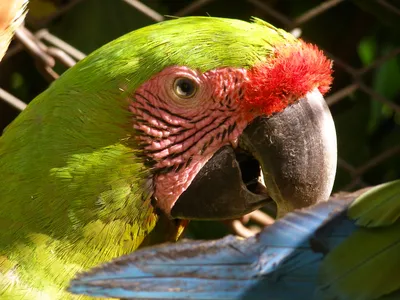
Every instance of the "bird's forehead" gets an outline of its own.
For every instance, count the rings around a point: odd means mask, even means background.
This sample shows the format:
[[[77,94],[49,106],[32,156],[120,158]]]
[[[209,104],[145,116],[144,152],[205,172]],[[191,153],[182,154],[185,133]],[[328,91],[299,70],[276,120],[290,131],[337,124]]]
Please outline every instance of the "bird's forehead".
[[[270,115],[281,111],[290,104],[302,98],[313,89],[318,88],[323,95],[328,91],[332,82],[332,62],[316,46],[301,41],[295,44],[282,44],[276,47],[270,57],[266,61],[256,65],[248,71],[248,79],[245,85],[245,94],[242,103],[249,111],[253,111],[258,114]]]

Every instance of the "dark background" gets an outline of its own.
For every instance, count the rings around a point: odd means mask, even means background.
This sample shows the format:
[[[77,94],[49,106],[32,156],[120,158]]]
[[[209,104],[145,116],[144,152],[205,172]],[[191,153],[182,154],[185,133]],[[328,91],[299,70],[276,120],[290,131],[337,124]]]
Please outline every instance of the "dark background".
[[[249,20],[251,16],[256,16],[289,31],[301,29],[301,38],[319,45],[334,61],[334,83],[327,100],[335,120],[338,135],[339,163],[334,190],[353,190],[364,186],[377,184],[400,177],[400,2],[395,0],[331,0],[327,1],[307,0],[202,0],[198,1],[142,0],[142,4],[164,16],[205,15]],[[136,8],[138,1],[131,0],[133,6],[122,0],[31,0],[26,26],[34,33],[45,28],[52,34],[86,54],[122,34],[155,22],[146,8],[141,11]],[[0,87],[27,103],[47,87],[51,81],[43,75],[42,68],[37,69],[37,59],[15,40],[0,66]],[[218,223],[209,222],[200,224],[193,221],[191,229],[192,236],[206,238],[217,237],[224,233],[224,227]],[[19,111],[0,99],[0,131],[16,117]],[[55,69],[60,74],[67,68],[58,62]]]

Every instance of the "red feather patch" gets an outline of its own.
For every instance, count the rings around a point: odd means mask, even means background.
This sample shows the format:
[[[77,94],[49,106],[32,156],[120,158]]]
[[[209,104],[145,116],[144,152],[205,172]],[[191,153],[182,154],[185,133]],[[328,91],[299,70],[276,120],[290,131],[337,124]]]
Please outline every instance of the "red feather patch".
[[[332,82],[332,62],[314,45],[300,41],[298,44],[282,45],[276,48],[273,55],[266,64],[259,65],[249,70],[248,75],[249,79],[246,84],[244,99],[243,104],[248,112],[253,116],[261,114],[270,115],[278,112],[282,110],[290,104],[302,98],[309,92],[316,88],[324,95],[329,89]]]

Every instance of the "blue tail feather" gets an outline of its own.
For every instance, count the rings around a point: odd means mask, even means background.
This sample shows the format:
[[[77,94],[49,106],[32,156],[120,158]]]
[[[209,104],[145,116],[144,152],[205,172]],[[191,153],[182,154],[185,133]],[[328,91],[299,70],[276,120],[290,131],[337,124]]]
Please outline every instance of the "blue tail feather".
[[[82,275],[71,283],[69,290],[74,293],[117,298],[146,299],[257,299],[292,300],[294,294],[298,300],[309,300],[313,299],[320,262],[329,251],[355,230],[356,225],[345,216],[349,202],[335,199],[288,215],[266,228],[257,236],[244,240],[229,236],[221,240],[208,242],[194,241],[160,246],[142,250],[116,260]]]

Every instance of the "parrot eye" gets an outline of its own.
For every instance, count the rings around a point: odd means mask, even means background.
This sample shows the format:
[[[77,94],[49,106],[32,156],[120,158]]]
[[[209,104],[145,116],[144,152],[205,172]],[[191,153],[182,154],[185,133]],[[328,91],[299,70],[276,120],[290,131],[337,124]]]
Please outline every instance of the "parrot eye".
[[[173,89],[176,95],[181,98],[190,98],[194,96],[196,92],[198,87],[196,82],[191,79],[183,77],[179,78],[178,78],[174,81],[173,88]]]

